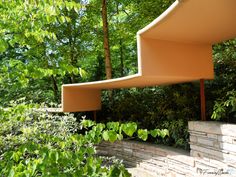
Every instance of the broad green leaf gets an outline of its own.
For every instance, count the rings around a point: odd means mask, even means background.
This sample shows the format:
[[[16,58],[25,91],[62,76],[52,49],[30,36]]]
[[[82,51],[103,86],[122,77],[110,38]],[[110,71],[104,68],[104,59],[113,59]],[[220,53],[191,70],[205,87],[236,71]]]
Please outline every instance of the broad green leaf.
[[[121,134],[117,134],[117,139],[121,141],[123,139],[123,135]]]
[[[110,140],[109,139],[109,136],[108,131],[104,131],[102,135],[103,139],[106,141]]]
[[[66,18],[64,16],[60,16],[59,19],[60,24],[61,23],[65,23],[66,22]]]
[[[32,166],[32,170],[31,174],[34,175],[35,172],[38,164],[37,161],[34,161],[33,165]]]
[[[157,138],[155,137],[160,136],[160,130],[158,129],[153,129],[155,130],[150,130],[150,133],[152,137]]]
[[[115,166],[111,168],[110,172],[109,177],[119,177],[121,172],[119,168],[116,166]]]
[[[78,75],[79,73],[79,69],[77,68],[73,68],[73,71],[72,71],[74,75]]]
[[[137,130],[137,124],[133,122],[130,123],[122,124],[122,129],[126,135],[131,136],[129,137],[133,136],[134,132]]]
[[[47,5],[45,8],[45,13],[46,11],[47,15],[51,16],[56,15],[56,12],[54,6]]]
[[[8,71],[8,67],[6,66],[2,66],[2,72],[7,72]]]
[[[169,136],[169,131],[167,129],[163,129],[164,130],[161,130],[160,135],[162,138],[166,138],[164,137]]]
[[[144,141],[146,141],[148,137],[148,133],[147,129],[139,129],[138,132],[138,137]]]
[[[12,168],[9,173],[8,176],[9,177],[14,177],[15,173],[13,169],[14,168]]]
[[[111,130],[108,131],[109,141],[113,143],[114,142],[117,140],[117,133],[115,131]]]
[[[94,126],[95,124],[95,122],[90,120],[84,119],[81,121],[81,125],[85,128],[88,128]]]
[[[81,77],[87,77],[87,74],[85,70],[81,68],[79,68],[79,73]]]
[[[102,132],[102,131],[105,127],[105,125],[101,123],[99,123],[95,126],[93,127],[97,130],[96,131]]]
[[[111,130],[118,131],[119,129],[119,122],[108,122],[107,124],[107,128]]]
[[[20,158],[20,153],[18,152],[13,152],[12,159],[16,162],[18,162]]]
[[[2,39],[0,39],[0,53],[5,52],[7,49],[8,48],[8,44]]]

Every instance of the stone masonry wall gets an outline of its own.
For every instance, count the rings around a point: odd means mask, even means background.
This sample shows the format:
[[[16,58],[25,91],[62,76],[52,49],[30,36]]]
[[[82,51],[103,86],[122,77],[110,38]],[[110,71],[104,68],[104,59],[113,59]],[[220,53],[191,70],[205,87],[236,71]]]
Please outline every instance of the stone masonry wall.
[[[184,176],[192,177],[194,169],[194,158],[189,157],[189,153],[184,151],[173,149],[169,147],[153,145],[151,144],[132,141],[121,141],[114,143],[104,142],[97,147],[98,154],[105,156],[115,156],[120,159],[122,159],[126,167],[138,167],[138,168],[148,172],[145,176],[141,174],[140,177],[144,176],[144,177],[151,176],[173,176],[173,173],[179,177],[186,177]]]
[[[189,124],[190,142],[191,156],[196,157],[211,159],[217,160],[222,162],[228,165],[236,166],[236,125],[234,124],[223,124],[219,122],[214,122],[194,121],[190,121]]]
[[[97,146],[97,152],[99,155],[110,156],[115,156],[118,158],[123,160],[124,164],[128,167],[135,167],[146,171],[145,175],[140,174],[136,177],[152,177],[156,176],[167,177],[174,177],[217,176],[227,177],[229,176],[236,177],[236,145],[235,141],[236,131],[236,125],[226,124],[223,125],[216,122],[206,122],[192,121],[189,122],[190,140],[190,145],[191,149],[190,154],[183,150],[165,146],[133,141],[119,141],[114,143],[104,142]]]

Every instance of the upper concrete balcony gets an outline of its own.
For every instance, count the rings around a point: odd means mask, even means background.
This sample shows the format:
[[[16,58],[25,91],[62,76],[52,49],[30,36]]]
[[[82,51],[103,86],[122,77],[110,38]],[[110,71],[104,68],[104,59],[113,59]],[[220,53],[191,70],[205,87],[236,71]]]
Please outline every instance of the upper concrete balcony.
[[[74,84],[67,84],[62,86],[62,108],[64,112],[73,112],[99,110],[101,107],[101,89],[123,88],[151,86],[167,84],[182,83],[202,79],[214,79],[214,74],[212,56],[212,45],[236,37],[236,0],[177,0],[162,14],[151,23],[137,33],[138,57],[138,72],[137,74],[121,78],[93,82]]]

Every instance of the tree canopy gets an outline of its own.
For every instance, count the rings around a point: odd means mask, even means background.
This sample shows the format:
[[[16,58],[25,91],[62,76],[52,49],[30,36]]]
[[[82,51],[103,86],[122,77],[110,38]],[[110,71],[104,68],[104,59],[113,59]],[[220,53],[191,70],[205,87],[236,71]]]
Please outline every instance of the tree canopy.
[[[103,40],[104,34],[102,28],[102,1],[94,0],[88,1],[84,0],[64,1],[60,0],[56,1],[20,1],[2,1],[0,4],[0,47],[0,65],[1,73],[0,77],[1,87],[1,100],[2,104],[7,104],[7,101],[25,96],[29,99],[37,102],[44,101],[60,102],[60,86],[65,83],[72,83],[95,80],[105,79],[105,67],[103,47]],[[111,55],[111,61],[113,68],[113,76],[118,77],[131,74],[136,72],[137,59],[136,52],[136,32],[156,17],[168,7],[174,1],[168,0],[130,1],[117,0],[113,1],[106,1],[107,9],[107,22],[110,26],[109,31],[109,36]]]

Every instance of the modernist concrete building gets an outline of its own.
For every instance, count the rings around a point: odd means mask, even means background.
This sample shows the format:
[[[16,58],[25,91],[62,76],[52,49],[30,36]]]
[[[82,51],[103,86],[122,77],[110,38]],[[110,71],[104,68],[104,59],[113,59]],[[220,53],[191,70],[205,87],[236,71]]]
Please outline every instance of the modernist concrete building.
[[[121,78],[108,80],[85,83],[62,85],[62,108],[64,112],[92,111],[101,109],[101,90],[106,89],[154,86],[159,85],[181,83],[198,80],[210,79],[214,79],[214,74],[212,58],[212,45],[236,37],[236,0],[176,0],[167,10],[151,23],[137,33],[138,57],[138,72],[137,74]]]

